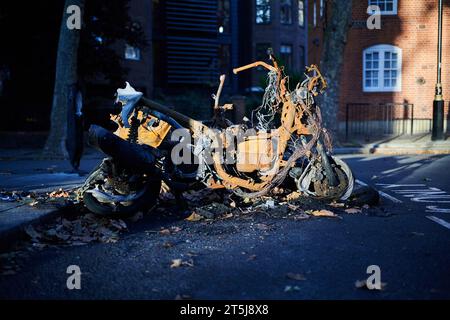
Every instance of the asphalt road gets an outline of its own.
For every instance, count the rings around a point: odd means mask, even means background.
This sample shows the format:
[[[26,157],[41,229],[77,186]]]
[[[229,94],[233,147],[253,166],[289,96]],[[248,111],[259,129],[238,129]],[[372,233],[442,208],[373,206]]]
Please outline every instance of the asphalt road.
[[[51,248],[29,253],[22,263],[23,269],[15,275],[0,276],[0,298],[129,299],[173,299],[178,295],[200,299],[450,299],[450,278],[448,274],[450,263],[450,227],[445,222],[450,223],[450,156],[358,156],[345,156],[360,183],[370,184],[384,193],[380,206],[366,210],[362,213],[342,215],[342,219],[330,218],[313,218],[297,221],[278,215],[257,214],[205,222],[186,221],[168,214],[161,216],[153,215],[129,226],[130,231],[122,235],[117,243]],[[381,270],[381,281],[387,285],[381,291],[356,288],[355,281],[368,278],[366,270],[369,265],[378,265]],[[81,272],[81,290],[68,290],[66,286],[67,275],[66,270],[69,265],[79,265]],[[159,234],[158,229],[179,226],[181,231],[168,235]],[[181,259],[193,264],[170,269],[172,259]],[[293,278],[286,275],[290,273],[297,275]]]

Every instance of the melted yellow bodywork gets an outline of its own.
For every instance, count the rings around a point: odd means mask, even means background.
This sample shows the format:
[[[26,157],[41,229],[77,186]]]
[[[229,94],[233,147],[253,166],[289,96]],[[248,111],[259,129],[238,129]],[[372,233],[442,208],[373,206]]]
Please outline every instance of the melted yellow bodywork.
[[[171,126],[167,123],[153,116],[149,115],[144,119],[144,114],[140,110],[137,117],[141,123],[138,129],[138,143],[148,145],[155,148],[159,146],[170,130]],[[128,137],[130,129],[123,126],[120,120],[120,115],[111,115],[111,120],[115,122],[119,125],[118,129],[114,133],[114,134],[126,140]]]

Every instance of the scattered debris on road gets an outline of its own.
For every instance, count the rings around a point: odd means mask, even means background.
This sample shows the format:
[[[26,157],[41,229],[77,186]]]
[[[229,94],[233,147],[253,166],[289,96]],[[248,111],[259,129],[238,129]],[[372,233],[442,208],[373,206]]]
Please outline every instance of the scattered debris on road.
[[[68,218],[60,217],[54,220],[53,222],[46,225],[36,226],[28,225],[24,231],[30,238],[34,246],[40,248],[53,245],[84,245],[91,242],[113,243],[118,241],[120,233],[127,230],[127,225],[122,219],[113,219],[96,216],[90,212],[70,220]]]
[[[170,268],[178,268],[183,266],[192,267],[194,266],[194,262],[193,259],[186,260],[178,259],[173,259],[171,263]]]
[[[288,273],[287,272],[286,277],[292,280],[302,281],[306,280],[305,276],[301,274],[295,273]]]

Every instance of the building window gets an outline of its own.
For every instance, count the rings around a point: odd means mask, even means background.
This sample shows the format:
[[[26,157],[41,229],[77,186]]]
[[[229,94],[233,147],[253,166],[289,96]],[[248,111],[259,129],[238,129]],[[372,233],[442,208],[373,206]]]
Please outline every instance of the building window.
[[[382,15],[396,15],[397,13],[397,0],[369,0],[369,6],[371,5],[375,5],[379,7]]]
[[[270,0],[256,0],[256,23],[259,24],[266,24],[270,23],[271,19],[271,11]]]
[[[320,6],[319,11],[320,17],[321,19],[324,15],[324,0],[320,0]]]
[[[125,59],[130,60],[134,60],[138,61],[142,58],[140,56],[140,52],[139,48],[134,47],[127,44],[125,46]]]
[[[363,91],[368,92],[386,92],[401,91],[401,68],[402,56],[400,48],[390,45],[378,45],[367,48],[363,53]]]
[[[282,24],[292,24],[292,0],[281,0],[280,15],[280,20]]]
[[[304,21],[305,23],[304,16],[304,0],[298,0],[298,23],[300,27],[304,27]]]
[[[305,65],[306,67],[305,55],[305,51],[304,46],[299,46],[299,65],[300,71],[304,71]]]
[[[314,0],[313,5],[313,26],[316,27],[317,25],[317,17],[316,6],[317,8],[316,4],[316,0]]]
[[[285,66],[289,69],[291,69],[292,65],[292,45],[284,44],[280,46],[280,57],[284,66]]]

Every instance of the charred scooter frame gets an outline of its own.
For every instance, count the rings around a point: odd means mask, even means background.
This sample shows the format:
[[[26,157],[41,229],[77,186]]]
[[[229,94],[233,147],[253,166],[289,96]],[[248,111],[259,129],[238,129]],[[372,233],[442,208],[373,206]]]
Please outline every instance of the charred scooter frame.
[[[268,70],[268,84],[265,90],[262,105],[252,112],[252,119],[240,124],[232,124],[225,116],[225,111],[234,108],[231,104],[220,105],[219,101],[226,75],[220,76],[220,85],[214,97],[214,117],[209,125],[188,117],[167,107],[146,98],[127,83],[126,89],[117,89],[117,100],[122,106],[121,113],[110,117],[119,126],[114,134],[98,126],[91,126],[89,133],[89,143],[109,156],[91,174],[79,190],[79,194],[88,209],[98,214],[131,213],[154,205],[158,196],[162,179],[179,195],[198,181],[210,188],[226,188],[243,197],[253,198],[265,195],[288,178],[294,180],[299,191],[306,196],[330,200],[347,199],[352,192],[354,180],[351,170],[342,160],[330,155],[331,142],[327,132],[322,126],[320,109],[315,100],[328,86],[316,65],[305,68],[306,79],[291,92],[288,87],[288,79],[272,54],[268,54],[273,65],[260,61],[232,70],[235,74],[256,67],[262,67]],[[178,163],[173,151],[183,141],[195,163]],[[188,132],[188,138],[195,138],[195,144],[178,139],[172,142],[173,131],[183,129]]]

